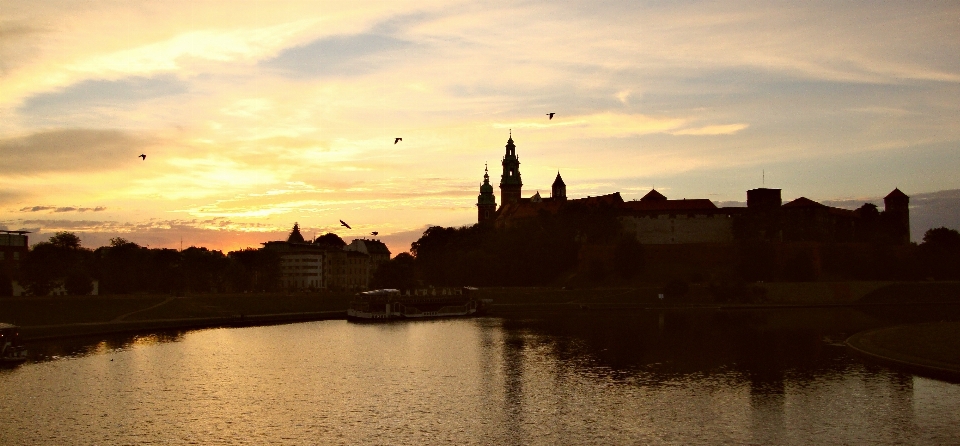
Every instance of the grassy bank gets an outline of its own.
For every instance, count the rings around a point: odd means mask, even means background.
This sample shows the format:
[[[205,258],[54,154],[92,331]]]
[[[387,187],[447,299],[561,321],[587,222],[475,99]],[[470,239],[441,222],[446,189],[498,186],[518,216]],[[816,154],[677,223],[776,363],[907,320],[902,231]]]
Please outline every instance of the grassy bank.
[[[858,352],[879,361],[919,373],[954,380],[960,380],[960,322],[938,322],[932,323],[898,326],[859,333],[847,340],[848,345]]]
[[[328,317],[333,312],[345,312],[353,293],[258,293],[254,294],[210,294],[176,297],[165,295],[73,296],[0,298],[0,322],[14,323],[22,327],[25,336],[48,336],[96,333],[98,329],[109,331],[186,327],[243,323],[270,323]],[[493,314],[539,306],[578,309],[595,309],[718,306],[708,285],[692,284],[684,295],[668,295],[662,300],[657,296],[664,291],[660,284],[627,288],[592,288],[573,289],[538,287],[484,288],[481,292],[483,298],[493,299]],[[789,306],[919,304],[933,302],[960,303],[960,283],[819,282],[815,283],[776,283],[754,284],[767,290],[762,302],[742,306]]]
[[[26,339],[45,337],[67,336],[126,331],[144,331],[175,328],[194,328],[209,326],[286,322],[290,321],[328,318],[331,312],[345,312],[351,293],[273,294],[260,293],[256,294],[218,294],[175,297],[164,295],[61,296],[0,299],[0,320],[21,326],[21,332]]]

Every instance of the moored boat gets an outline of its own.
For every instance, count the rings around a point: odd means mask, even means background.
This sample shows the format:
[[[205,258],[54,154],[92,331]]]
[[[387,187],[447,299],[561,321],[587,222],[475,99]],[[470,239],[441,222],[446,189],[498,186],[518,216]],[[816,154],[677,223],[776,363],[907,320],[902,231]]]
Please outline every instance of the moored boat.
[[[27,349],[21,344],[19,334],[19,328],[15,325],[4,323],[0,323],[0,366],[12,366],[20,364],[27,360]]]
[[[410,290],[404,293],[396,289],[380,289],[358,293],[350,305],[347,312],[348,319],[366,321],[374,321],[406,319],[439,318],[469,316],[482,313],[489,300],[479,299],[478,288],[464,287],[457,289],[430,289]]]

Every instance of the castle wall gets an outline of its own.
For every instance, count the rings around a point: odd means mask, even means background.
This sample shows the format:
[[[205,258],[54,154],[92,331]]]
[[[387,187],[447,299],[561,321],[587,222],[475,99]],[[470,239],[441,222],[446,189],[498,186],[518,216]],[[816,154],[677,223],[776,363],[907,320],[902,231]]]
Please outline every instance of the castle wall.
[[[620,220],[626,233],[633,234],[637,241],[643,244],[687,244],[710,243],[728,243],[733,242],[732,217],[726,214],[718,213],[705,213],[701,214],[655,214],[632,216],[621,216]]]

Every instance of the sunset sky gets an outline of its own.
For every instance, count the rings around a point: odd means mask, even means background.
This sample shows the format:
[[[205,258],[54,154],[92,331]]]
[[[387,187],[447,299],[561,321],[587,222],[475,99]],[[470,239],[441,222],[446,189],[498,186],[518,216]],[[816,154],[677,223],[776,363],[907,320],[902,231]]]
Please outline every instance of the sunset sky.
[[[509,128],[513,130],[526,195],[545,194],[559,170],[572,197],[620,192],[625,199],[639,198],[653,186],[670,198],[708,198],[718,202],[744,201],[747,188],[782,187],[785,201],[801,196],[820,201],[855,203],[877,200],[896,187],[917,199],[953,197],[960,181],[960,2],[762,2],[622,1],[481,2],[431,1],[402,2],[0,1],[0,228],[30,230],[32,244],[63,230],[79,233],[85,246],[95,248],[118,236],[152,247],[200,246],[227,251],[283,238],[296,221],[306,236],[334,231],[348,241],[377,230],[395,254],[408,249],[427,225],[475,224],[477,195],[486,162],[496,184]]]

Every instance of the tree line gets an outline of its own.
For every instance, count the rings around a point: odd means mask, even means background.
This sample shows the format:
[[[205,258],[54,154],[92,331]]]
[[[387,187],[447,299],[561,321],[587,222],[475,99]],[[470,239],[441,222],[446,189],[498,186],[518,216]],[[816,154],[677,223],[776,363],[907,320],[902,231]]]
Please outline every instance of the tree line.
[[[279,255],[274,251],[248,248],[227,253],[202,247],[192,247],[182,250],[144,247],[119,237],[111,239],[110,244],[93,250],[83,247],[78,236],[69,232],[58,232],[47,241],[35,244],[21,261],[19,270],[0,278],[0,295],[12,295],[11,280],[17,280],[30,295],[45,296],[61,285],[69,295],[84,295],[92,292],[94,279],[98,281],[100,294],[160,293],[249,292],[274,291],[279,289],[281,272]]]
[[[489,225],[428,228],[409,250],[381,265],[374,275],[371,287],[409,289],[424,286],[539,286],[565,284],[574,281],[597,284],[640,280],[648,261],[643,246],[622,232],[613,210],[568,206],[556,214],[545,213],[500,229]],[[276,251],[250,248],[226,253],[196,246],[181,250],[144,247],[119,237],[112,239],[109,245],[92,250],[81,246],[79,237],[69,232],[59,232],[48,240],[32,246],[16,272],[0,272],[0,295],[12,295],[11,280],[16,280],[32,295],[46,295],[61,285],[71,295],[89,294],[96,279],[101,294],[156,293],[265,292],[280,291],[281,279],[280,257]],[[960,231],[943,227],[928,230],[919,244],[895,246],[888,243],[867,243],[855,246],[824,244],[821,248],[820,269],[838,280],[960,280]],[[737,284],[774,280],[797,281],[818,280],[812,259],[804,252],[778,261],[775,244],[747,240],[731,246],[737,260],[736,276],[719,278],[722,282]],[[686,289],[682,282],[705,282],[703,277],[664,277],[659,281],[668,282],[673,293]],[[605,263],[583,257],[584,246],[607,246]]]
[[[648,262],[644,247],[629,235],[622,232],[615,213],[599,209],[582,209],[573,207],[554,214],[542,213],[535,218],[525,219],[503,228],[482,224],[460,227],[429,227],[411,247],[410,253],[401,254],[379,268],[374,277],[373,287],[407,289],[425,285],[446,286],[538,286],[574,283],[599,284],[638,282]],[[747,283],[767,281],[864,280],[960,280],[960,231],[942,227],[928,230],[919,244],[899,245],[883,238],[854,244],[821,244],[816,261],[807,250],[785,255],[780,244],[749,239],[741,240],[729,246],[734,272],[728,277],[662,277],[645,279],[669,284],[673,293],[686,289],[684,282],[697,282],[740,289]],[[606,245],[604,262],[582,255],[590,245]]]

